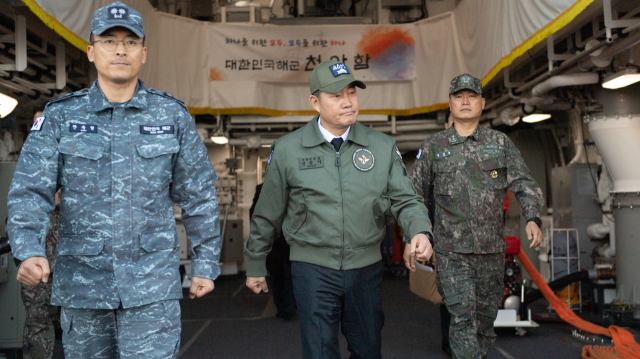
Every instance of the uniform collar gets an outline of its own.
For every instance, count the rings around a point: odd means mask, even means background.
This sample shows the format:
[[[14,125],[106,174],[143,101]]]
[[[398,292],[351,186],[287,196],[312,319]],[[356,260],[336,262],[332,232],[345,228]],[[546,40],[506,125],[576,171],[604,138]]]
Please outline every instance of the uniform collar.
[[[456,145],[464,142],[467,138],[472,139],[476,141],[479,141],[483,132],[484,127],[479,125],[476,128],[472,134],[466,137],[460,136],[454,128],[455,124],[449,128],[450,129],[445,130],[446,136],[449,140],[449,144]]]
[[[352,127],[349,134],[348,139],[349,140],[357,144],[365,147],[369,145],[368,137],[365,132],[366,130],[364,126],[357,120]]]
[[[96,112],[115,107],[108,100],[100,88],[97,79],[93,84],[88,93],[89,99],[89,105],[88,107],[91,112]],[[147,95],[148,93],[144,84],[140,79],[138,81],[134,95],[125,105],[125,108],[137,108],[145,111],[148,107]]]
[[[322,126],[320,118],[318,118],[317,123],[320,131],[325,141],[330,142],[335,138],[339,137],[343,139],[344,142],[346,142],[351,126],[340,136],[336,136],[331,133]]]
[[[319,145],[326,142],[320,130],[317,122],[320,115],[316,115],[303,129],[303,136],[302,143],[304,147],[311,147]],[[365,132],[364,126],[357,121],[350,127],[347,140],[363,146],[368,146],[369,142]]]

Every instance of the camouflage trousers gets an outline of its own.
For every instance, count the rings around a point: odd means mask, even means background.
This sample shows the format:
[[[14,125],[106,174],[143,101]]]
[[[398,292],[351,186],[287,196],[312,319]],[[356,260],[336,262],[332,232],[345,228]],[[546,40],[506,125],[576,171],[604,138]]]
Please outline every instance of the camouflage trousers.
[[[155,359],[176,358],[180,348],[180,335],[181,329],[180,312],[180,305],[178,300],[167,300],[153,303],[139,307],[123,309],[78,309],[61,307],[61,324],[63,332],[63,345],[66,358],[91,359],[116,359],[151,358]]]
[[[23,359],[52,359],[55,343],[55,338],[54,321],[58,321],[58,307],[51,306],[50,303],[53,278],[50,276],[47,283],[40,283],[34,287],[23,285],[21,287],[21,296],[25,307],[26,315],[23,336]],[[51,216],[51,228],[46,238],[46,244],[45,251],[49,264],[51,270],[53,270],[55,253],[57,241],[59,211],[55,211]]]
[[[485,357],[495,341],[496,337],[493,327],[501,301],[504,290],[503,284],[504,268],[504,253],[490,254],[466,254],[438,251],[436,265],[438,289],[451,316],[450,335],[450,343],[454,358],[477,359]]]

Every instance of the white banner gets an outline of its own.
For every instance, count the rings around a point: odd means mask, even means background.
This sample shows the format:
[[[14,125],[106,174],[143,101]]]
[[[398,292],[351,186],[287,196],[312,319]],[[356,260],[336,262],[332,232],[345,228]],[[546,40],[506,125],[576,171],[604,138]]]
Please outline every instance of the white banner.
[[[184,100],[194,114],[310,115],[315,113],[308,103],[308,71],[321,60],[338,59],[348,65],[356,77],[368,85],[359,97],[361,113],[376,114],[410,115],[448,108],[448,89],[452,78],[465,72],[482,79],[485,85],[518,57],[570,22],[595,0],[467,0],[459,2],[454,11],[406,25],[347,25],[289,26],[224,24],[203,22],[156,11],[147,0],[121,0],[141,12],[145,25],[148,56],[140,75],[149,87],[155,87]],[[110,4],[113,0],[22,0],[43,22],[80,49],[86,49],[92,13],[100,7]]]
[[[356,79],[367,81],[395,81],[412,80],[416,78],[415,65],[415,26],[399,25],[378,26],[364,25],[324,26],[264,26],[259,29],[255,27],[228,24],[223,26],[212,26],[210,41],[210,80],[215,81],[246,81],[307,82],[309,74],[318,63],[328,60],[334,60],[345,63],[352,71]]]

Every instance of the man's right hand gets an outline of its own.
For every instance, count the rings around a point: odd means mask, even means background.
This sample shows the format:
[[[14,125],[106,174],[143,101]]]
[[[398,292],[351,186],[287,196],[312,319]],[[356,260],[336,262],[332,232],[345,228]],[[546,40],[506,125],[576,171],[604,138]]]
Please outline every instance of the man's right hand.
[[[18,271],[17,280],[22,283],[28,286],[35,286],[41,282],[46,283],[50,274],[50,269],[49,264],[46,258],[42,257],[30,257],[21,263]]]
[[[255,293],[258,294],[262,291],[266,293],[268,292],[268,288],[265,277],[247,277],[246,284],[246,286],[250,289]]]

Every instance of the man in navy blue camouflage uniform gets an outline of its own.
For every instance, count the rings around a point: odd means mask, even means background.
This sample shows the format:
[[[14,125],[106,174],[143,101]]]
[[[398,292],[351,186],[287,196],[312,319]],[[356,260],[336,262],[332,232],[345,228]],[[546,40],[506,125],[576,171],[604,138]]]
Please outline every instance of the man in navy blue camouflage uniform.
[[[176,358],[180,345],[180,306],[178,301],[182,296],[179,271],[179,241],[176,233],[172,201],[183,209],[182,219],[191,242],[192,274],[191,298],[201,297],[214,289],[213,281],[219,274],[220,235],[218,206],[214,183],[217,178],[207,156],[206,148],[197,134],[194,122],[182,102],[162,92],[148,88],[137,78],[141,67],[145,63],[147,50],[144,46],[144,29],[140,13],[118,1],[96,11],[91,24],[91,44],[87,50],[88,59],[96,65],[98,78],[92,87],[52,100],[33,126],[21,154],[8,197],[9,215],[8,229],[14,257],[21,261],[17,279],[30,287],[49,280],[49,266],[45,256],[44,245],[56,189],[61,188],[61,212],[51,303],[60,307],[65,357],[73,358]]]

